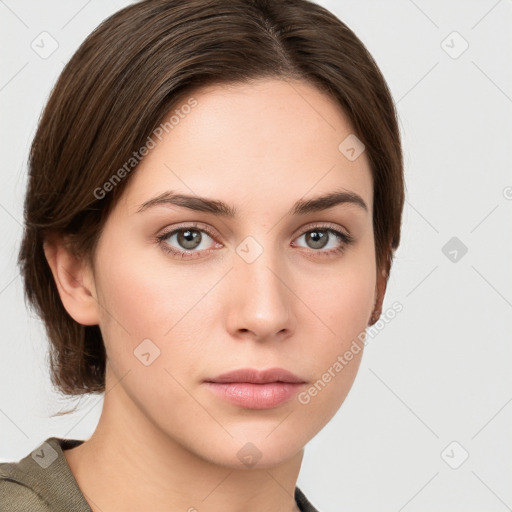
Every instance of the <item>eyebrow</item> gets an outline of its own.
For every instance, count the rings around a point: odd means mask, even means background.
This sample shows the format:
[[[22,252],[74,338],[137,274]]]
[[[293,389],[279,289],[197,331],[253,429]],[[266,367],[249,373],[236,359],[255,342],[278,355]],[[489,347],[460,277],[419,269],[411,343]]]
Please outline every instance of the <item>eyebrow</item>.
[[[237,209],[233,206],[229,205],[222,201],[203,197],[178,193],[171,191],[167,191],[143,203],[136,212],[139,213],[156,206],[164,206],[173,205],[189,209],[195,211],[204,212],[227,218],[235,218],[237,214]],[[347,204],[356,205],[368,213],[368,208],[364,200],[357,193],[346,191],[336,191],[310,199],[301,199],[297,201],[289,211],[287,215],[304,215],[313,212],[317,212],[325,210],[341,204]]]

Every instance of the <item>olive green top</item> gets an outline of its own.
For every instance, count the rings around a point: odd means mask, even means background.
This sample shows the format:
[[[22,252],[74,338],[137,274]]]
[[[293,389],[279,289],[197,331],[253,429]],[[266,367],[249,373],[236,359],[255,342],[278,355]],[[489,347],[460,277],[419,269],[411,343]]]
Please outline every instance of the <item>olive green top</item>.
[[[83,440],[65,439],[50,437],[29,454],[18,462],[6,463],[0,463],[0,512],[92,512],[79,487],[63,454],[63,450],[76,447],[81,444]],[[307,499],[297,486],[295,492],[295,499],[301,512],[318,512]]]

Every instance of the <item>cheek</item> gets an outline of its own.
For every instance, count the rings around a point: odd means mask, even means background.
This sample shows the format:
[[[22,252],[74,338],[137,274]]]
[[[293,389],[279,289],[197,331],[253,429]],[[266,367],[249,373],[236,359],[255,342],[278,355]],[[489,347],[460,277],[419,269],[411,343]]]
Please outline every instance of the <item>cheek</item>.
[[[347,395],[357,375],[364,348],[364,343],[369,317],[373,308],[375,296],[375,266],[372,252],[355,255],[351,260],[347,260],[337,273],[333,272],[330,279],[317,280],[323,284],[315,287],[312,294],[311,286],[305,288],[302,292],[307,299],[307,304],[317,317],[312,319],[317,326],[316,331],[319,335],[310,346],[304,347],[300,357],[309,359],[316,380],[297,398],[303,406],[317,421],[317,427],[321,428],[338,409]]]
[[[99,281],[101,285],[101,295],[105,309],[104,319],[106,324],[111,324],[114,318],[128,331],[133,338],[154,336],[161,337],[185,314],[187,305],[194,297],[194,287],[186,286],[188,276],[184,275],[183,266],[166,264],[165,257],[156,247],[149,247],[142,242],[130,244],[122,241],[131,239],[134,235],[112,233],[112,229],[105,237],[108,241],[101,249],[99,256]],[[111,254],[120,255],[114,259]]]
[[[129,369],[134,377],[146,382],[149,369],[152,377],[151,386],[159,380],[169,381],[167,369],[174,373],[179,370],[176,376],[194,374],[194,361],[201,361],[202,342],[207,336],[205,324],[207,316],[215,316],[214,306],[206,292],[213,287],[217,278],[211,274],[199,276],[197,268],[165,263],[165,257],[159,255],[148,265],[148,251],[127,248],[116,261],[104,255],[115,253],[104,246],[103,259],[99,266],[102,274],[97,276],[102,288],[98,289],[101,308],[101,323],[108,359],[117,376],[121,378]],[[153,361],[149,367],[144,366],[144,362]]]
[[[100,308],[102,332],[109,360],[130,367],[135,360],[133,350],[145,339],[153,340],[157,346],[161,344],[157,341],[173,324],[177,313],[175,291],[168,278],[163,277],[156,267],[141,258],[142,253],[130,248],[128,243],[125,247],[110,233],[106,238],[110,241],[98,250],[98,271],[97,281],[100,285],[97,289]],[[120,255],[113,259],[112,254]],[[175,307],[168,307],[173,302]]]
[[[318,318],[317,322],[322,327],[322,331],[328,340],[335,340],[331,347],[335,345],[339,348],[365,330],[374,305],[376,280],[376,270],[372,251],[359,251],[351,254],[334,269],[330,269],[327,273],[314,276],[309,275],[307,280],[300,279],[301,287],[298,293],[301,297],[305,297],[305,301],[311,310]]]
[[[329,325],[337,338],[344,344],[350,339],[357,335],[367,327],[368,320],[374,305],[375,289],[375,280],[370,278],[362,280],[360,275],[355,275],[345,279],[336,286],[334,290],[323,299],[323,307],[329,319]]]
[[[331,330],[321,329],[327,336],[321,336],[305,349],[301,357],[310,361],[313,378],[307,387],[297,397],[304,421],[311,425],[311,437],[320,431],[338,410],[347,396],[356,378],[363,354],[369,308],[373,303],[373,287],[351,287],[348,282],[343,290],[323,296],[318,310],[325,312],[325,322]]]

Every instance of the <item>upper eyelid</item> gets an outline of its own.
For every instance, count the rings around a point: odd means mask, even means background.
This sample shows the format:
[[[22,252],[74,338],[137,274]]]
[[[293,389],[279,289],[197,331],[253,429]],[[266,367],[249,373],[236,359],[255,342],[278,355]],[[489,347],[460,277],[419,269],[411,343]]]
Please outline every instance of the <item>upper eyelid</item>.
[[[166,237],[177,232],[184,230],[191,229],[206,232],[210,237],[214,237],[216,232],[213,228],[206,227],[206,225],[199,223],[191,223],[181,226],[173,227],[168,229],[164,229],[161,235]]]

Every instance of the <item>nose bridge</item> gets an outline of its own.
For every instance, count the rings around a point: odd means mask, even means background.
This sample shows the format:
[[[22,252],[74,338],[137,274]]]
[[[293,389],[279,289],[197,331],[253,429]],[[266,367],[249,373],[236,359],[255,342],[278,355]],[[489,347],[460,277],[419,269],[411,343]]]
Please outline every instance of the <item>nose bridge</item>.
[[[271,245],[269,241],[257,240],[253,236],[248,236],[237,246],[232,275],[234,295],[232,305],[237,328],[250,330],[259,336],[264,336],[274,334],[285,328],[290,328],[291,302],[292,295],[288,288],[284,256],[280,251],[279,247]]]
[[[270,240],[260,241],[256,240],[253,236],[249,236],[236,247],[237,257],[235,261],[235,272],[240,278],[241,282],[246,283],[252,291],[267,295],[269,294],[275,298],[283,293],[283,284],[279,278],[282,273],[284,268],[283,255],[279,253],[279,248],[272,246]]]

